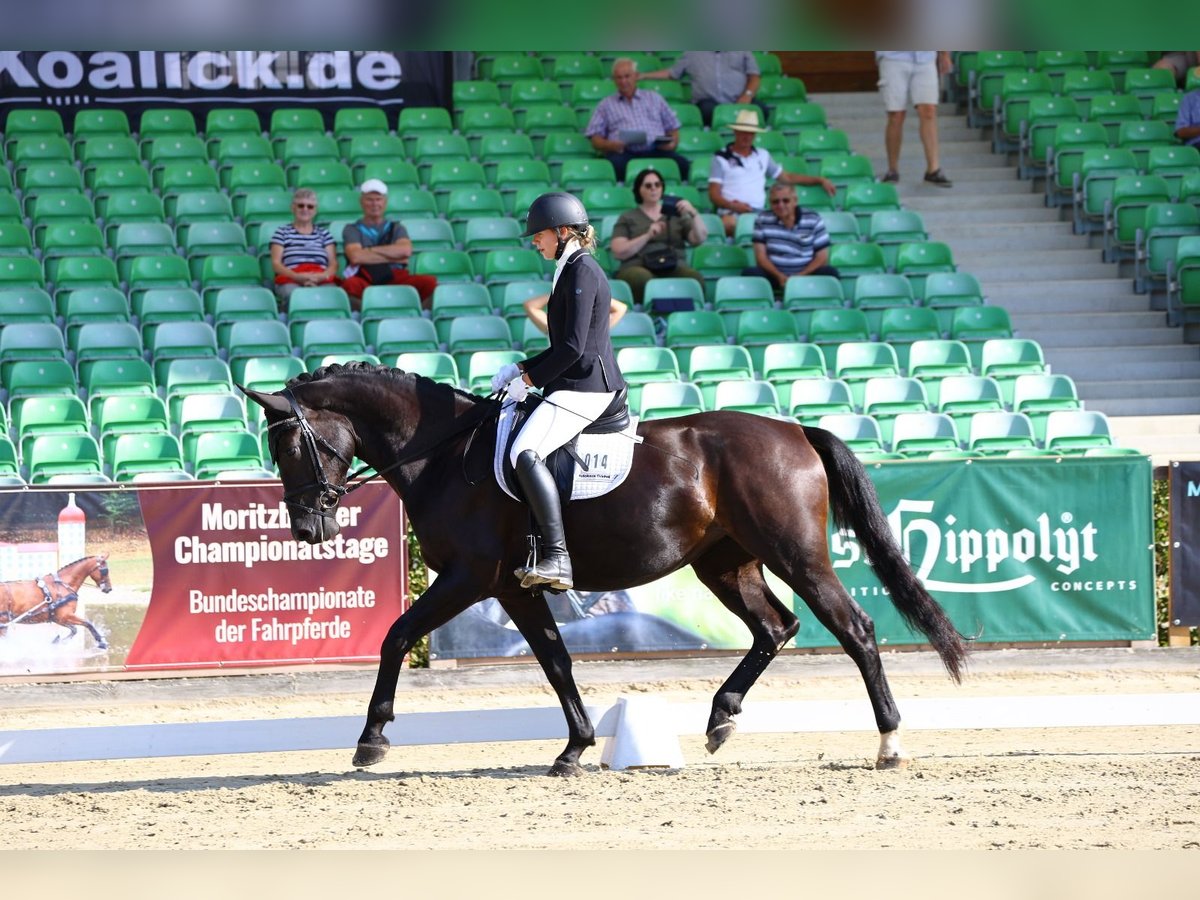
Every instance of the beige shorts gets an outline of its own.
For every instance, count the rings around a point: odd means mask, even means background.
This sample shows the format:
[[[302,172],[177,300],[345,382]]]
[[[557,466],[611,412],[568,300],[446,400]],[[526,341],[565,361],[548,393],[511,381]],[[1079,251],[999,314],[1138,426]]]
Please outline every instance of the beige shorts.
[[[911,106],[929,104],[935,105],[939,102],[940,90],[940,78],[935,60],[925,64],[915,64],[909,61],[884,58],[878,61],[879,73],[878,87],[887,112],[905,111]]]

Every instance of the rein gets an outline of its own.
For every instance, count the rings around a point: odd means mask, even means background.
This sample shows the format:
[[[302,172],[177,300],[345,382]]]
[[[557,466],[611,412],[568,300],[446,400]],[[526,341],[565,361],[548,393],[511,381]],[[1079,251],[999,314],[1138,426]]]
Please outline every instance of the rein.
[[[367,464],[348,474],[344,485],[336,485],[327,480],[317,447],[318,443],[350,470],[353,463],[346,458],[322,436],[313,429],[290,390],[286,388],[280,393],[287,399],[294,417],[269,424],[268,431],[277,427],[299,427],[304,446],[316,479],[283,494],[285,503],[311,514],[331,519],[335,514],[333,510],[341,498],[390,471],[429,454],[451,438],[465,431],[476,427],[490,416],[499,414],[498,404],[480,403],[466,414],[451,421],[438,430],[426,446],[404,452],[395,461],[365,477],[359,477],[375,467]],[[314,486],[320,488],[318,499],[319,509],[308,506],[297,499],[298,494]],[[270,449],[274,460],[274,443]]]

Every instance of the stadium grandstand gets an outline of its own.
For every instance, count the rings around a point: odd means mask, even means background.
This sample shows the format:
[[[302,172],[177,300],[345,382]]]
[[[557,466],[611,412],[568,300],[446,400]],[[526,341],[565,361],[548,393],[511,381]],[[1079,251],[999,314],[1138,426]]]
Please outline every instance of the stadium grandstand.
[[[615,90],[607,72],[616,56],[635,56],[643,72],[670,65],[678,53],[475,53],[469,77],[453,81],[446,107],[345,106],[331,116],[290,104],[268,113],[230,106],[195,115],[185,105],[127,115],[116,107],[79,109],[67,118],[53,106],[13,105],[4,116],[0,148],[0,481],[15,484],[272,476],[260,409],[245,404],[235,384],[274,391],[299,372],[353,358],[394,365],[482,393],[499,365],[546,346],[524,314],[523,300],[548,291],[552,268],[519,237],[529,200],[548,189],[577,189],[604,237],[631,197],[582,136],[594,105]],[[648,309],[633,306],[614,332],[635,413],[650,418],[725,407],[820,425],[842,436],[865,460],[1147,454],[1156,462],[1200,457],[1200,154],[1173,136],[1181,90],[1143,52],[957,52],[939,118],[942,166],[955,182],[949,191],[923,183],[916,116],[908,117],[900,181],[884,185],[883,107],[874,91],[811,90],[782,54],[760,51],[766,148],[790,171],[835,178],[837,196],[801,189],[801,201],[826,217],[841,277],[811,277],[775,297],[766,281],[739,274],[752,263],[750,213],[728,239],[707,196],[712,151],[728,140],[720,106],[706,128],[683,80],[641,83],[663,94],[682,120],[680,151],[692,161],[688,182],[670,186],[709,218],[708,241],[690,252],[707,285],[652,282],[656,296],[693,296],[695,309],[669,313],[657,328]],[[413,271],[436,275],[440,283],[427,311],[411,287],[369,287],[358,312],[338,286],[298,289],[282,313],[271,290],[270,237],[290,216],[291,191],[311,187],[319,197],[318,219],[340,243],[343,226],[359,217],[358,185],[369,177],[388,183],[388,216],[405,224],[415,244]],[[617,262],[603,245],[596,256],[611,274]],[[624,283],[613,280],[615,297],[630,302]]]

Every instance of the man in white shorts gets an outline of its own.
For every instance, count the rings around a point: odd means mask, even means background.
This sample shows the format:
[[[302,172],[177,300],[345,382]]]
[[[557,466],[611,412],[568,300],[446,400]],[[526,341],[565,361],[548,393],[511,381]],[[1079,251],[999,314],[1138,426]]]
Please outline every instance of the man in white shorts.
[[[937,108],[940,92],[940,75],[947,73],[952,69],[949,51],[875,51],[879,75],[878,85],[887,113],[885,140],[888,170],[881,180],[896,183],[900,178],[898,169],[904,122],[909,104],[915,105],[919,118],[919,131],[926,158],[925,182],[948,189],[953,184],[940,169],[937,124]]]

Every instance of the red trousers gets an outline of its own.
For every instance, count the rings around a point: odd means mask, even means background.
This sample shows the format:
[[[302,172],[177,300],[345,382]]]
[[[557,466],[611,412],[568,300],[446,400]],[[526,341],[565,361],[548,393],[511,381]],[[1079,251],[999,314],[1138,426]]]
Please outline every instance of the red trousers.
[[[431,308],[431,299],[437,284],[437,276],[412,274],[406,269],[393,266],[391,280],[383,283],[413,286],[417,291],[423,307],[427,309]],[[352,299],[352,307],[358,310],[361,306],[361,302],[355,303],[354,299],[360,301],[364,290],[371,285],[381,283],[370,281],[361,271],[353,276],[342,280],[342,287]]]

